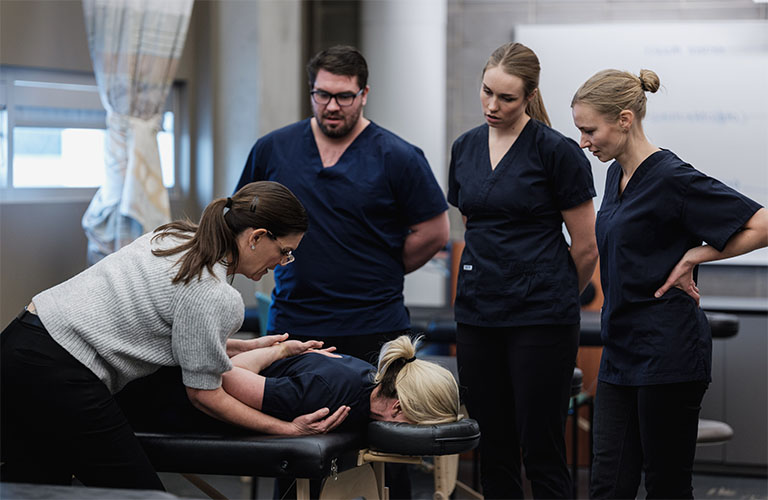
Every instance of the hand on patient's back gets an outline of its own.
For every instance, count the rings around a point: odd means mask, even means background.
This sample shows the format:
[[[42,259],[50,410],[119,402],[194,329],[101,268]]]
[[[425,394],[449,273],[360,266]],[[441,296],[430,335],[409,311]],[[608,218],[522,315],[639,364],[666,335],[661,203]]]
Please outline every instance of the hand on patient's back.
[[[286,341],[289,335],[287,332],[280,334],[266,335],[249,340],[252,344],[248,347],[255,348],[260,348],[269,347],[275,344]]]
[[[323,343],[320,341],[310,340],[312,341],[303,342],[295,340],[289,340],[280,344],[283,350],[284,357],[289,357],[301,354],[308,351],[322,348]]]
[[[315,353],[327,356],[333,358],[341,358],[342,356],[338,354],[333,354],[337,347],[332,346],[322,349],[311,349],[305,352],[308,353]]]
[[[240,353],[250,351],[255,349],[271,347],[272,346],[283,342],[287,340],[289,335],[288,333],[268,335],[240,341],[239,342],[236,347],[236,352],[230,354],[230,357]]]
[[[296,430],[295,435],[301,435],[324,434],[338,427],[346,418],[350,410],[350,406],[340,406],[334,413],[329,415],[330,412],[328,408],[323,408],[310,414],[300,416],[293,420],[292,423]]]

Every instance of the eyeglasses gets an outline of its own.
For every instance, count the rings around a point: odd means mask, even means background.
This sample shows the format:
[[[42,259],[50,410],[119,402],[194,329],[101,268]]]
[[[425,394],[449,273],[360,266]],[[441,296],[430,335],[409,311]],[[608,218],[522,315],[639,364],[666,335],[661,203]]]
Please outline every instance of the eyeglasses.
[[[282,257],[281,258],[280,265],[285,265],[289,264],[295,260],[294,256],[291,249],[288,249],[282,246],[278,239],[271,231],[267,230],[267,234],[269,238],[276,242],[280,251]]]
[[[358,91],[357,93],[347,92],[332,94],[322,90],[314,90],[310,92],[313,99],[317,104],[324,105],[330,103],[331,99],[335,99],[337,103],[340,107],[345,107],[351,105],[357,96],[362,95],[364,88]]]

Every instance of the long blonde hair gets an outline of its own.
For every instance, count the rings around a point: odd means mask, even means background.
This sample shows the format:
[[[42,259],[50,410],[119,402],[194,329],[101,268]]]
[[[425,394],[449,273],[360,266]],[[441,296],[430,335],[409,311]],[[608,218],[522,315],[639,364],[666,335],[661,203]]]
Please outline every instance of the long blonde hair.
[[[405,334],[383,345],[380,353],[377,372],[373,381],[381,386],[380,393],[383,397],[399,399],[404,416],[411,422],[422,425],[437,424],[457,421],[463,417],[459,412],[460,402],[458,385],[453,375],[447,369],[429,361],[416,359],[416,351],[423,337],[411,338]]]
[[[578,103],[586,104],[609,120],[617,121],[622,110],[631,110],[638,120],[642,120],[646,112],[646,92],[655,93],[660,87],[660,81],[658,76],[653,70],[641,69],[638,76],[626,71],[622,71],[614,69],[607,69],[599,72],[588,79],[575,93],[571,103],[571,107]]]
[[[492,53],[483,69],[482,76],[489,68],[499,67],[507,74],[519,77],[523,82],[526,98],[538,89],[540,72],[540,63],[535,53],[528,47],[520,43],[510,42],[499,47]],[[552,126],[544,105],[540,89],[536,93],[526,106],[526,114],[530,117]]]

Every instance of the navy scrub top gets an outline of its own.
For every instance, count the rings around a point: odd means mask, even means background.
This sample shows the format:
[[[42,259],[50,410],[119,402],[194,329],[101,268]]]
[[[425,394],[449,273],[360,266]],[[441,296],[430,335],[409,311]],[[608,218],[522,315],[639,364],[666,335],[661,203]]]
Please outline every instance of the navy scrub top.
[[[276,267],[272,306],[269,313],[267,330],[304,335],[332,336],[369,334],[405,330],[410,324],[403,297],[404,271],[402,257],[404,242],[410,226],[431,219],[447,210],[448,205],[422,151],[372,122],[352,142],[334,166],[324,168],[310,127],[310,118],[272,132],[260,139],[251,150],[237,188],[253,181],[266,180],[279,182],[289,188],[307,209],[309,227],[298,249],[293,252],[297,260],[289,265]]]
[[[497,327],[554,324],[577,324],[580,319],[578,276],[562,231],[562,211],[576,206],[595,197],[590,163],[575,142],[537,120],[530,119],[514,143],[495,168],[491,169],[488,142],[488,125],[482,125],[463,134],[453,143],[450,166],[448,202],[458,207],[466,219],[465,246],[460,263],[455,310],[455,321],[476,326]]]
[[[658,300],[654,295],[687,250],[705,242],[720,251],[761,206],[718,181],[701,173],[669,151],[663,150],[654,153],[639,165],[620,196],[621,166],[615,161],[608,169],[604,199],[597,215],[596,233],[599,251],[602,287],[605,298],[601,318],[601,335],[604,346],[598,380],[614,384],[633,386],[711,380],[711,335],[705,315],[693,298],[680,289],[672,288]]]
[[[339,428],[360,430],[370,421],[370,394],[375,386],[373,380],[375,369],[371,364],[354,357],[344,355],[340,358],[333,358],[317,353],[307,353],[276,361],[260,373],[266,377],[262,407],[264,413],[286,421],[291,421],[298,416],[314,412],[326,406],[332,413],[344,404],[351,407],[350,413]]]

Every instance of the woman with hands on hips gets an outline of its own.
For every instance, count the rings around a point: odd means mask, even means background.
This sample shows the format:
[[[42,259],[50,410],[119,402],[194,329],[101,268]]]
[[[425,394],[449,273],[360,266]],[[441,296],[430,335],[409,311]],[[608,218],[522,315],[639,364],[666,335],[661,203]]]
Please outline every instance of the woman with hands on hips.
[[[327,432],[342,423],[350,407],[323,408],[288,423],[251,408],[225,392],[221,386],[222,374],[232,369],[231,357],[255,349],[260,350],[286,338],[280,335],[250,340],[228,339],[243,324],[244,306],[240,293],[229,283],[236,272],[256,281],[277,266],[290,264],[309,222],[302,204],[286,187],[274,182],[255,182],[242,187],[232,198],[220,198],[207,205],[199,224],[181,220],[161,226],[70,279],[33,297],[31,304],[0,334],[0,395],[1,399],[2,481],[70,484],[73,474],[86,486],[152,489],[164,488],[113,396],[130,381],[147,377],[162,367],[179,365],[188,399],[199,409],[217,419],[256,431],[286,434],[309,434]]]
[[[566,461],[564,433],[580,328],[580,294],[592,276],[597,258],[594,230],[593,181],[589,162],[575,142],[551,128],[538,86],[540,66],[535,53],[520,43],[508,43],[495,50],[484,66],[479,96],[486,123],[465,133],[454,142],[451,155],[448,201],[460,209],[466,224],[465,247],[460,262],[455,310],[457,325],[457,354],[461,385],[465,386],[468,412],[480,425],[481,480],[484,498],[523,498],[520,455],[535,498],[571,498],[572,484]],[[564,222],[570,236],[570,246],[561,231]]]
[[[670,151],[654,146],[644,134],[642,123],[646,109],[646,92],[656,93],[661,84],[655,72],[641,69],[639,76],[624,71],[604,70],[591,77],[578,89],[571,102],[574,123],[581,133],[580,145],[604,162],[613,161],[608,169],[605,192],[596,225],[604,298],[601,322],[603,349],[597,388],[594,425],[594,457],[590,496],[596,498],[635,498],[643,470],[645,474],[645,486],[649,498],[692,498],[692,471],[701,401],[711,379],[711,332],[700,305],[696,277],[698,264],[740,255],[768,245],[768,212],[754,201],[695,169]]]

